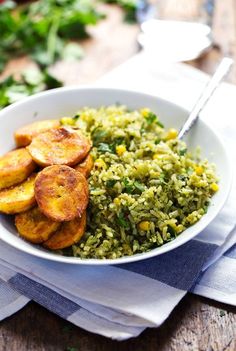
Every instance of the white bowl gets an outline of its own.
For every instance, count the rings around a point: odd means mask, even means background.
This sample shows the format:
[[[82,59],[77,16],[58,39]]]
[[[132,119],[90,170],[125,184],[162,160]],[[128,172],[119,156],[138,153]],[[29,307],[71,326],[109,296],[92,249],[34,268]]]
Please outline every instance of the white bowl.
[[[127,105],[130,109],[135,109],[143,107],[148,107],[158,114],[166,127],[174,127],[179,129],[188,115],[188,112],[182,108],[160,98],[140,93],[123,90],[104,88],[85,88],[61,88],[38,94],[14,104],[4,109],[0,113],[0,155],[14,148],[13,134],[16,129],[37,120],[49,119],[53,118],[57,119],[64,116],[73,116],[82,106],[98,107],[102,105],[110,105],[118,102]],[[215,163],[217,168],[217,173],[220,177],[220,189],[213,197],[207,213],[201,219],[201,220],[186,230],[174,240],[148,252],[144,253],[112,260],[112,259],[103,260],[99,259],[83,259],[72,257],[65,257],[48,251],[37,245],[30,244],[19,237],[15,228],[9,216],[1,215],[0,230],[0,239],[12,246],[20,250],[42,258],[66,263],[81,264],[90,264],[97,265],[126,263],[145,259],[162,254],[174,249],[192,239],[206,227],[214,218],[222,207],[229,193],[231,181],[231,173],[230,164],[224,147],[218,135],[200,119],[189,133],[186,139],[188,146],[190,150],[200,145],[202,152],[202,156]]]
[[[138,35],[138,41],[139,43],[147,54],[147,59],[151,65],[151,66],[156,67],[157,63],[176,62],[187,61],[192,60],[198,57],[210,47],[212,43],[212,40],[210,35],[211,31],[210,27],[204,24],[191,22],[179,21],[163,20],[151,19],[142,23],[141,28],[142,32]]]

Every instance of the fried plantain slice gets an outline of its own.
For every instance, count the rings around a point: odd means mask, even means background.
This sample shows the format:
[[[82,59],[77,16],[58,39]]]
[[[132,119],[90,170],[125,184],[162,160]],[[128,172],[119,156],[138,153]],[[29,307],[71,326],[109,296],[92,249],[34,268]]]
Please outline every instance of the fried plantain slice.
[[[92,169],[93,169],[94,163],[92,156],[89,154],[81,164],[76,165],[74,169],[82,174],[87,178],[88,178]]]
[[[15,142],[18,147],[22,146],[26,146],[30,144],[33,138],[39,134],[60,126],[60,122],[57,120],[45,120],[41,121],[38,121],[28,125],[24,126],[16,131],[14,134]]]
[[[43,246],[51,250],[57,250],[65,248],[70,246],[76,243],[80,240],[84,233],[86,228],[86,212],[85,210],[83,214],[82,214],[81,218],[77,218],[71,221],[63,223],[59,230],[56,231],[48,240],[43,243]]]
[[[14,214],[19,213],[25,211],[29,209],[35,205],[34,186],[36,174],[32,174],[28,179],[23,182],[19,184],[6,189],[0,190],[0,212],[8,214]]]
[[[0,189],[6,188],[16,184],[18,184],[25,180],[33,171],[36,167],[36,165],[28,151],[24,148],[20,148],[22,149],[17,149],[9,152],[0,158]]]
[[[69,221],[77,217],[80,217],[88,205],[88,183],[84,176],[70,167],[62,165],[55,165],[44,168],[37,176],[35,183],[35,194],[36,200],[41,211],[49,218],[56,221]]]
[[[17,229],[20,236],[33,243],[41,243],[49,239],[52,234],[58,229],[61,224],[58,222],[53,221],[48,218],[41,212],[37,206],[27,211],[19,214],[15,215],[15,224]]]
[[[41,134],[33,138],[32,142],[27,148],[35,162],[42,166],[57,165],[74,165],[84,159],[88,153],[91,147],[90,141],[80,132],[74,130],[70,128],[60,127]]]

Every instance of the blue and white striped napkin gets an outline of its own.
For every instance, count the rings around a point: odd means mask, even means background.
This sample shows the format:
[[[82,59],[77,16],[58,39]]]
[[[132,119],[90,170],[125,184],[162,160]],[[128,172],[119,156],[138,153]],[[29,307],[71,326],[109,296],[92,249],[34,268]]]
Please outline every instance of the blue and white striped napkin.
[[[188,291],[233,305],[236,303],[236,187],[234,182],[231,193],[223,209],[217,217],[198,237],[175,250],[157,257],[145,261],[116,266],[103,266],[99,267],[67,265],[43,260],[19,251],[0,241],[0,321],[20,309],[29,301],[33,300],[67,320],[89,331],[119,340],[127,339],[139,335],[146,327],[156,327],[162,324],[174,308]],[[138,55],[106,77],[100,82],[104,85],[118,85],[125,78],[125,85],[138,89],[148,85],[149,93],[153,83],[157,94],[165,92],[166,79],[169,85],[168,96],[162,96],[181,103],[182,94],[185,94],[185,100],[193,102],[206,80],[206,76],[193,69],[180,65],[173,66],[167,73],[168,79],[162,71],[153,76],[153,71],[148,72],[143,60],[142,55]],[[233,107],[236,96],[236,87],[225,84],[218,91],[218,98],[208,111],[210,118],[214,118],[214,124],[220,131],[229,147],[233,148],[236,134],[236,124],[231,117],[236,114],[236,107]],[[222,122],[222,112],[224,112],[224,126]],[[177,101],[177,92],[179,96],[179,101]]]

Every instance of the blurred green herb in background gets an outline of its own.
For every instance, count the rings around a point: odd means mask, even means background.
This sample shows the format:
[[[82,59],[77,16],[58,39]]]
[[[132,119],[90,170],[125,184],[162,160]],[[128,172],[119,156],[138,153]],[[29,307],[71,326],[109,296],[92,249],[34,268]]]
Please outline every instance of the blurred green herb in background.
[[[138,1],[140,0],[101,0],[101,2],[119,5],[124,11],[124,20],[127,22],[131,23],[136,22],[136,12],[138,5]]]
[[[50,74],[47,69],[41,70],[33,68],[32,69],[28,69],[23,72],[20,78],[16,80],[12,75],[8,77],[0,83],[0,108],[7,106],[12,103],[19,101],[21,99],[31,95],[35,93],[49,89],[56,88],[62,86],[62,83]]]
[[[0,82],[0,109],[8,105],[32,94],[45,90],[62,86],[62,83],[50,74],[47,68],[58,60],[77,60],[82,58],[84,54],[82,49],[78,41],[89,36],[86,30],[86,25],[94,25],[105,16],[96,9],[96,0],[39,0],[32,2],[26,2],[18,6],[14,0],[6,0],[0,4],[0,29],[1,33],[0,48],[0,73],[4,70],[6,63],[13,58],[28,55],[37,63],[38,68],[25,70],[19,79],[15,79],[13,75],[9,76]],[[132,22],[136,20],[135,16],[138,0],[99,0],[100,2],[117,4],[123,8],[126,20]]]
[[[3,70],[6,63],[10,58],[26,54],[30,55],[40,66],[45,67],[52,64],[58,59],[72,57],[77,57],[82,55],[82,51],[78,43],[73,42],[73,48],[68,46],[71,40],[78,40],[87,37],[86,25],[95,25],[99,19],[105,16],[97,11],[92,0],[40,0],[17,7],[15,2],[11,0],[6,0],[0,7],[1,38],[0,45],[0,70]]]

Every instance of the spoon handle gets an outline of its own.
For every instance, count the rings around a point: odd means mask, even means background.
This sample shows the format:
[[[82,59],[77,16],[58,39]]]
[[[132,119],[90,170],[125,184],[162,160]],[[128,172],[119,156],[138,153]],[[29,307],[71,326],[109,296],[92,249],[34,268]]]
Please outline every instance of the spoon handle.
[[[195,123],[197,121],[199,114],[209,99],[212,95],[219,84],[223,78],[229,70],[233,63],[233,60],[229,58],[225,57],[226,58],[223,58],[212,77],[206,85],[201,93],[199,98],[193,108],[189,116],[182,127],[181,128],[178,135],[178,139],[182,139],[183,137],[190,129]]]

